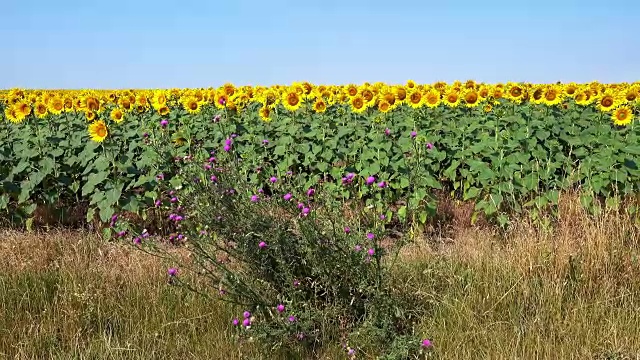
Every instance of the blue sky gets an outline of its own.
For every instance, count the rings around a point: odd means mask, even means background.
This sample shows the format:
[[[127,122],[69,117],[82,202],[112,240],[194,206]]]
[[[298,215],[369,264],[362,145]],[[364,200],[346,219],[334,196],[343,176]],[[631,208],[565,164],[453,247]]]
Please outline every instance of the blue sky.
[[[404,0],[244,1],[134,0],[89,1],[5,0],[0,20],[0,88],[18,87],[37,88],[153,88],[218,86],[226,82],[245,85],[266,85],[306,80],[314,83],[337,84],[382,81],[398,84],[410,79],[420,82],[447,81],[473,79],[486,82],[522,81],[535,82],[575,81],[632,82],[640,79],[640,0],[560,0],[550,1]]]

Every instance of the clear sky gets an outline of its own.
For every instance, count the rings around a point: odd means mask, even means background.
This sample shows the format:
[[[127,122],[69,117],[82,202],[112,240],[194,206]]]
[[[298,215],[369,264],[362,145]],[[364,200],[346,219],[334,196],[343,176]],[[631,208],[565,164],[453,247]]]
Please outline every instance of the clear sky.
[[[486,0],[384,0],[297,0],[232,1],[148,0],[0,0],[0,88],[18,87],[37,88],[134,88],[215,87],[227,82],[242,85],[266,85],[306,80],[314,83],[337,84],[382,81],[399,84],[409,79],[426,82],[474,79],[486,82],[523,81],[534,82],[577,81],[630,82],[640,80],[640,0],[514,0],[508,1]]]

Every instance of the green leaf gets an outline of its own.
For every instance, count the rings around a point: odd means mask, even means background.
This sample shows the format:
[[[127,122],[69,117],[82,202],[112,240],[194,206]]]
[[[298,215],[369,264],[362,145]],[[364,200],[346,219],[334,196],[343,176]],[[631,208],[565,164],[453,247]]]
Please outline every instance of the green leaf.
[[[465,193],[463,199],[465,201],[476,197],[480,194],[481,190],[481,189],[474,187],[470,187]]]

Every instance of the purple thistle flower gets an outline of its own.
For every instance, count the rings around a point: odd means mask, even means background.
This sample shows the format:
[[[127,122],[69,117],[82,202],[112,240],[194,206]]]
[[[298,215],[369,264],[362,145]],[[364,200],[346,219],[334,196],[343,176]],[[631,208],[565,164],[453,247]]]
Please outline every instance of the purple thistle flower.
[[[384,130],[385,135],[389,136],[391,133],[391,132],[389,128],[386,128],[385,131]]]
[[[183,234],[179,234],[178,236],[178,240],[180,240],[184,239],[184,235]]]
[[[210,180],[212,182],[217,182],[217,177],[215,175],[211,175]]]
[[[277,304],[277,310],[280,314],[281,313],[285,311],[285,306],[283,304],[279,304],[278,306]]]
[[[265,145],[269,143],[269,140],[265,139],[263,140],[263,144],[265,144]]]
[[[308,188],[307,195],[309,196],[313,196],[315,193],[315,189],[311,188],[309,190]]]
[[[362,246],[360,245],[356,245],[354,249],[355,252],[360,252],[362,248]]]
[[[175,203],[178,202],[178,198],[176,197],[172,197],[170,200],[171,203]]]
[[[208,160],[208,162],[213,163],[211,162],[216,162],[216,158],[212,156],[212,158],[211,156]]]
[[[225,145],[232,145],[232,139],[228,138],[226,139],[225,140]]]
[[[366,184],[369,185],[373,184],[375,181],[376,180],[374,176],[369,176],[366,180]]]
[[[308,207],[304,207],[302,210],[302,214],[303,216],[307,216],[309,214],[310,210]]]
[[[291,322],[292,323],[297,321],[295,320],[297,320],[295,316],[292,315],[288,317],[289,322]]]
[[[173,268],[173,267],[168,269],[168,275],[172,277],[176,276],[178,271],[177,268]]]
[[[139,245],[141,243],[141,239],[140,237],[136,237],[133,239],[133,243],[137,245]]]
[[[236,138],[238,135],[234,133],[232,135],[231,133],[231,138]]]
[[[232,323],[234,326],[238,326],[239,324],[239,320],[236,318],[235,317],[232,321]]]
[[[169,123],[168,121],[163,119],[164,120],[161,120],[160,124],[162,128],[166,128],[167,127]]]
[[[297,209],[300,209],[304,208],[304,203],[298,203],[297,207],[299,208]]]
[[[124,230],[117,233],[118,237],[123,237],[128,233],[126,232],[128,231]]]
[[[377,185],[379,188],[385,188],[386,186],[386,182],[384,181],[379,182]]]
[[[283,198],[285,201],[289,201],[292,197],[292,194],[288,193],[284,195]]]
[[[417,136],[417,132],[416,131],[412,131],[411,133],[411,137],[414,138]]]
[[[288,171],[287,170],[286,175],[291,175],[294,173],[292,171]]]
[[[375,249],[371,248],[368,250],[368,254],[371,256],[373,256],[375,253]]]
[[[144,134],[143,132],[143,137],[146,138],[150,137],[149,136],[149,135],[146,131]]]
[[[243,321],[243,325],[244,327],[248,327],[251,326],[251,322],[250,319],[246,318]]]
[[[229,145],[224,145],[223,149],[224,149],[225,152],[229,152],[231,150],[231,146]]]
[[[118,215],[116,214],[111,217],[111,222],[114,223],[118,220]]]
[[[431,143],[427,143],[426,146],[428,150],[432,150],[433,148],[433,144]]]
[[[251,317],[251,313],[248,311],[246,311],[243,313],[243,317],[246,319]]]
[[[264,191],[262,188],[258,190],[258,193],[263,194],[264,192]]]
[[[217,123],[218,122],[220,121],[221,117],[220,115],[215,115],[213,119],[213,121]],[[221,99],[221,100],[225,101],[222,99]]]
[[[367,233],[367,235],[366,235],[369,240],[373,240],[375,238],[375,234],[371,233]]]
[[[387,217],[383,214],[382,214],[379,216],[380,220],[385,220],[386,218]]]
[[[258,202],[259,200],[259,196],[257,195],[252,195],[251,198],[251,202]]]
[[[353,356],[355,353],[355,349],[351,348],[349,348],[347,353],[349,356]]]
[[[160,200],[156,200],[154,204],[155,204],[156,207],[159,207],[161,205],[161,201]]]
[[[348,226],[344,228],[344,232],[348,234],[349,234],[351,230]]]
[[[277,177],[274,176],[270,178],[270,182],[273,183],[277,182],[278,178],[277,180]]]
[[[156,180],[160,181],[164,180],[164,174],[161,173],[156,176]]]
[[[422,342],[421,346],[425,348],[428,348],[432,346],[432,342],[428,339],[424,339]]]
[[[174,192],[176,191],[172,190],[170,192],[169,190],[169,195],[172,196],[176,193]]]
[[[204,164],[203,168],[208,171],[209,170],[211,170],[212,166],[208,164]]]
[[[261,241],[258,245],[260,249],[262,249],[266,247],[268,245],[263,241]]]
[[[293,282],[293,286],[296,287],[298,287],[300,285],[300,281],[298,280],[294,280]]]

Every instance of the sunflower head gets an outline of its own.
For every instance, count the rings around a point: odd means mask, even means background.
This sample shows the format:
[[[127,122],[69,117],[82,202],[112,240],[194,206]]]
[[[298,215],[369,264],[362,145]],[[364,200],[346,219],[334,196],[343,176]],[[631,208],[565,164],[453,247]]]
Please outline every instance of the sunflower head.
[[[121,109],[117,108],[116,108],[112,110],[110,114],[110,118],[115,122],[118,123],[122,122],[124,117],[124,113]]]
[[[47,106],[42,102],[36,102],[34,106],[34,112],[37,118],[43,118],[47,115],[48,111]]]
[[[107,137],[108,133],[107,127],[103,120],[98,120],[89,125],[88,129],[89,135],[92,141],[98,142],[102,142]]]
[[[474,107],[478,106],[479,102],[479,98],[478,93],[474,90],[473,89],[468,91],[464,94],[464,98],[465,106],[470,107]]]
[[[473,80],[467,80],[464,85],[465,88],[468,89],[475,89],[476,87],[476,82]]]
[[[379,101],[378,106],[379,111],[385,113],[389,112],[391,108],[391,104],[387,101],[383,99]]]
[[[50,112],[57,115],[58,114],[62,113],[65,107],[65,105],[63,101],[60,97],[56,96],[49,101],[48,108],[49,112]]]
[[[358,93],[358,88],[357,86],[353,84],[350,84],[346,86],[346,92],[349,97],[353,97],[357,95]]]
[[[612,115],[612,119],[615,125],[621,126],[625,126],[629,124],[630,124],[633,119],[633,114],[632,109],[626,106],[621,106],[614,111]]]
[[[84,100],[84,102],[86,109],[90,111],[97,112],[100,110],[100,102],[96,97],[92,96],[87,96]]]
[[[423,105],[423,97],[422,93],[418,90],[416,89],[409,94],[408,101],[409,106],[413,108],[417,108]]]
[[[437,89],[433,88],[427,92],[424,96],[424,102],[428,107],[433,108],[437,107],[440,104],[441,100],[441,95],[440,93]]]
[[[327,107],[327,105],[325,101],[321,98],[318,98],[314,104],[313,107],[314,111],[318,113],[322,113],[326,111]]]
[[[283,104],[286,109],[290,111],[295,111],[299,109],[301,107],[302,103],[302,99],[300,94],[294,89],[290,89],[290,90],[286,92],[282,101]]]
[[[168,106],[164,105],[160,107],[157,110],[160,115],[165,116],[169,114],[170,110]]]
[[[188,113],[193,114],[199,113],[201,108],[196,96],[191,96],[186,98],[182,100],[182,102],[185,109]]]
[[[600,111],[608,112],[614,109],[618,103],[618,102],[615,96],[611,90],[608,90],[603,93],[602,93],[597,102],[597,106]]]
[[[5,110],[5,117],[11,122],[15,124],[22,122],[24,120],[24,116],[19,112],[16,110],[15,106],[8,106]]]
[[[270,107],[266,106],[262,106],[259,110],[259,115],[262,120],[266,122],[272,121],[270,116],[272,111]]]
[[[450,107],[456,107],[459,105],[460,101],[460,97],[458,92],[454,89],[451,89],[444,95],[443,100],[445,104],[446,105]]]
[[[354,112],[359,113],[364,112],[362,111],[366,110],[365,102],[364,98],[360,95],[357,95],[351,99],[350,104],[351,107]]]
[[[406,98],[407,96],[407,92],[405,88],[401,86],[397,86],[393,88],[394,93],[396,98],[399,102],[403,102]]]

